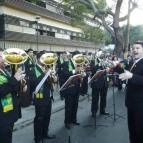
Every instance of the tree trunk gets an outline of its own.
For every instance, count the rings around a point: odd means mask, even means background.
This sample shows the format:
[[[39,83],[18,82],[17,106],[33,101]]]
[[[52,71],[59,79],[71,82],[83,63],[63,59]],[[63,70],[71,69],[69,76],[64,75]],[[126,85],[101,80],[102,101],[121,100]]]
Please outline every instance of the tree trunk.
[[[117,56],[121,56],[120,55],[122,51],[124,46],[124,42],[122,32],[120,28],[121,27],[116,27],[115,29],[114,27],[115,37],[115,45],[114,54],[116,54]]]

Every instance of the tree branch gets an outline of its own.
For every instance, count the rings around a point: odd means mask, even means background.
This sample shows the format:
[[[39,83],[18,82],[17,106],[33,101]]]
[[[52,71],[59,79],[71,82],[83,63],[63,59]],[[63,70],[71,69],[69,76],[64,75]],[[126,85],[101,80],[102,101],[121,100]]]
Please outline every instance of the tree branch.
[[[93,0],[88,0],[90,4],[90,7],[92,7],[95,13],[99,10],[95,7]]]
[[[90,7],[91,7],[90,3],[86,1],[82,0],[73,0],[70,2],[75,3],[81,3],[86,5]]]
[[[108,10],[106,11],[102,11],[98,10],[98,13],[103,14],[107,14],[112,16],[113,18],[115,15],[112,11]]]
[[[113,24],[114,29],[115,27],[119,27],[119,19],[120,11],[123,0],[118,0],[116,6],[115,14]]]
[[[131,14],[134,9],[138,8],[138,5],[134,3],[133,7],[130,9],[129,14]],[[126,16],[119,18],[120,23],[121,21],[125,21],[128,17],[128,13]]]

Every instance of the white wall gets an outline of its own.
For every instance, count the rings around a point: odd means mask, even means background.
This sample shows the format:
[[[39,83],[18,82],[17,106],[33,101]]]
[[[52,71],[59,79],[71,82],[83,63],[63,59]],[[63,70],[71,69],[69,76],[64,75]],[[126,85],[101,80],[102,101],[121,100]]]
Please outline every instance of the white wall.
[[[34,18],[36,14],[33,14],[29,12],[27,12],[20,10],[10,7],[6,6],[0,6],[0,14],[5,14],[14,16],[18,17],[32,21],[36,20]],[[67,23],[63,23],[62,21],[60,22],[61,21],[52,20],[51,18],[47,18],[41,15],[41,19],[39,20],[39,24],[40,23],[56,27],[69,30],[76,32],[81,32],[81,29],[76,27],[72,27],[71,25]],[[48,13],[47,14],[48,16]]]

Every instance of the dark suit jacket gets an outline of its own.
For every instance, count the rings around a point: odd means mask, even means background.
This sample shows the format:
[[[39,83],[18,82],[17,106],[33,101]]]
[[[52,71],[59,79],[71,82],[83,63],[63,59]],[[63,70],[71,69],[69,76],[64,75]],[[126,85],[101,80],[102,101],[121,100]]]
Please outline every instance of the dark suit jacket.
[[[35,89],[37,85],[38,85],[45,75],[45,74],[40,67],[36,65],[36,67],[31,69],[30,72],[29,77],[30,83],[30,87],[31,85],[33,89]],[[33,100],[34,105],[39,106],[47,106],[50,102],[50,93],[51,95],[50,87],[47,81],[47,79],[44,83],[43,96],[43,98],[36,98],[35,94],[34,97],[34,102]],[[37,68],[37,70],[42,74],[38,77],[36,77],[35,68]]]
[[[98,79],[98,80],[91,83],[91,87],[94,88],[99,89],[104,88],[108,88],[109,86],[109,82],[107,81],[106,72],[104,72]],[[103,70],[103,67],[101,66],[98,65],[100,64],[95,65],[95,60],[92,60],[91,63],[91,73],[92,71],[91,77],[95,75],[94,74],[99,70],[97,69]],[[98,64],[100,62],[97,58]]]
[[[17,81],[15,77],[9,77],[8,80],[8,82],[1,85],[0,86],[0,127],[3,126],[7,125],[12,124],[18,120],[19,116],[19,109],[18,102],[17,93],[15,89],[19,86],[19,82]],[[9,111],[6,113],[3,112],[3,108],[1,102],[1,98],[7,95],[8,94],[10,93],[12,94],[13,106],[14,109],[10,111]],[[2,75],[0,72],[0,79]]]
[[[62,68],[63,66],[62,76],[60,77],[61,79],[59,80],[61,80],[63,84],[69,79],[69,77],[74,75],[76,75],[71,72],[73,71],[69,71],[68,61],[66,62],[64,62]],[[79,81],[75,83],[74,83],[72,87],[69,87],[69,88],[62,91],[63,94],[74,94],[79,93],[79,83],[81,81]],[[74,70],[74,66],[71,60],[70,61],[73,68]]]
[[[125,104],[127,108],[134,110],[143,110],[143,59],[140,60],[140,61],[136,63],[136,64],[133,68],[131,72],[133,73],[133,75],[132,79],[129,79],[128,82],[126,94]],[[115,71],[119,73],[123,73],[124,71],[124,70],[117,66],[115,67]],[[129,70],[130,71],[132,64],[130,64],[127,70]]]
[[[60,62],[60,58],[58,58],[57,63],[58,70],[57,73],[59,78],[60,86],[60,87],[64,84],[65,80],[63,80],[63,65],[65,64]]]
[[[35,67],[34,62],[35,61],[32,61],[29,57],[25,63],[24,62],[25,68],[25,73],[28,78],[30,71],[31,68]],[[33,64],[30,64],[30,60],[32,63]]]

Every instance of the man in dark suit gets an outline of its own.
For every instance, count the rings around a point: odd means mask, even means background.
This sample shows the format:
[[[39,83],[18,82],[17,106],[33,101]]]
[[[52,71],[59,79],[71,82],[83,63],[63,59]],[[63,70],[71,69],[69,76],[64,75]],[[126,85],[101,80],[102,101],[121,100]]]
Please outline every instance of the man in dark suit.
[[[135,42],[133,45],[133,46],[132,50],[135,61],[135,62],[130,64],[127,70],[124,70],[118,66],[114,65],[115,67],[115,71],[119,73],[120,73],[119,78],[122,80],[128,80],[128,82],[126,94],[125,104],[127,108],[128,125],[129,133],[130,143],[143,143],[143,42]]]
[[[60,87],[64,84],[65,80],[63,80],[62,76],[63,78],[63,68],[64,60],[67,59],[67,53],[65,52],[63,52],[58,59],[57,62],[58,69],[57,74],[58,74]],[[64,92],[62,91],[60,91],[60,94],[61,100],[64,100]]]
[[[28,56],[29,56],[26,62],[24,63],[25,67],[25,71],[27,79],[27,82],[29,82],[29,75],[31,68],[33,68],[35,66],[35,62],[33,58],[33,49],[29,48],[27,51]],[[29,85],[28,88],[30,91],[28,94],[31,94],[29,95],[30,101],[31,106],[33,104],[32,100],[33,102],[32,95],[34,89],[28,84]]]
[[[106,72],[104,72],[98,79],[98,80],[91,83],[92,93],[92,103],[91,108],[92,116],[95,117],[98,110],[99,95],[101,96],[100,101],[100,114],[107,115],[109,115],[109,113],[105,111],[106,105],[106,98],[109,85],[109,79],[110,78],[106,77]],[[94,75],[97,71],[102,70],[106,68],[103,63],[104,59],[105,56],[103,55],[104,56],[100,56],[96,59],[91,61],[91,73],[92,71],[91,77],[94,76]]]
[[[18,120],[19,116],[19,108],[17,95],[16,88],[17,90],[20,84],[20,82],[24,77],[23,72],[20,70],[17,71],[14,76],[10,76],[12,75],[5,69],[4,68],[4,61],[2,58],[2,53],[3,49],[0,48],[0,143],[11,143],[12,141],[12,134],[14,123],[15,122]],[[27,89],[27,88],[26,85],[23,89],[24,93]]]
[[[80,124],[77,120],[77,115],[78,103],[80,88],[80,80],[77,82],[73,83],[73,86],[68,88],[63,91],[65,96],[65,118],[64,122],[67,129],[68,128],[69,130],[70,126],[70,123],[72,123],[76,125],[80,125]],[[65,59],[64,58],[64,63],[62,67],[63,67],[63,76],[61,77],[64,84],[69,78],[69,77],[75,75],[80,72],[81,69],[80,66],[74,66],[72,59],[67,59],[69,58]],[[73,51],[73,56],[77,54],[81,54],[80,53],[79,51],[75,51],[74,53]]]
[[[33,58],[33,49],[29,48],[27,51],[27,53],[29,56],[27,60],[24,64],[25,64],[25,72],[27,77],[29,77],[29,75],[30,69],[34,67],[35,66],[35,62]]]
[[[34,127],[34,133],[35,139],[34,137],[35,143],[43,143],[43,138],[46,138],[53,139],[57,136],[53,135],[49,135],[48,132],[49,122],[50,124],[51,108],[52,104],[51,97],[51,84],[49,83],[49,79],[44,82],[44,83],[37,94],[35,95],[34,96],[33,104],[35,105],[35,110]],[[33,68],[31,70],[29,76],[30,74],[30,83],[33,88],[37,88],[36,87],[40,82],[48,71],[43,69],[44,65],[41,63],[40,58],[42,56],[43,52],[41,52],[37,54],[37,65]],[[56,81],[56,76],[54,79],[55,83]]]

